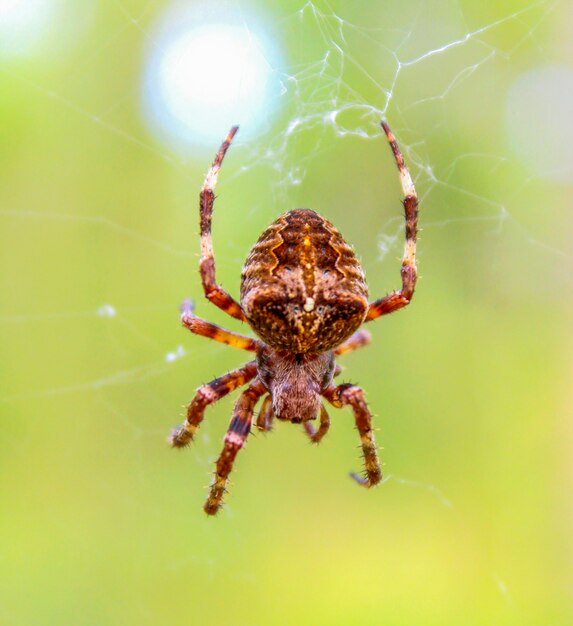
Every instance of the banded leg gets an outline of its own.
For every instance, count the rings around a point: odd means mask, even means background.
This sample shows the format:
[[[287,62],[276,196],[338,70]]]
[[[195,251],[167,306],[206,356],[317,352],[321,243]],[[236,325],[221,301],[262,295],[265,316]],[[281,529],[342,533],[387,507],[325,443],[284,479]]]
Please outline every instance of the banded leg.
[[[267,390],[260,381],[255,381],[249,388],[242,393],[235,405],[229,428],[225,436],[223,449],[217,461],[215,475],[210,489],[210,493],[204,505],[205,512],[210,515],[216,514],[221,505],[228,481],[229,474],[232,470],[235,458],[238,452],[243,446],[250,431],[254,408],[257,401]]]
[[[334,406],[338,408],[349,404],[353,409],[357,428],[360,435],[361,445],[365,463],[365,476],[352,472],[351,476],[360,484],[366,487],[370,487],[378,483],[382,477],[371,421],[371,414],[366,403],[363,390],[353,384],[342,384],[338,386],[331,385],[323,393],[324,397]]]
[[[193,311],[193,305],[191,300],[185,300],[181,307],[181,321],[183,325],[195,334],[209,338],[234,347],[254,352],[260,347],[261,342],[255,339],[230,331],[196,316]]]
[[[234,390],[250,381],[257,375],[257,365],[255,361],[251,361],[242,367],[232,371],[210,382],[199,387],[194,398],[188,406],[186,422],[172,430],[168,442],[174,447],[183,447],[191,441],[203,417],[206,406],[215,402]]]
[[[337,356],[353,351],[370,343],[371,341],[371,334],[366,330],[360,329],[353,334],[333,351],[336,357]]]
[[[319,429],[315,429],[313,425],[308,420],[303,423],[305,431],[313,443],[319,443],[320,441],[328,431],[330,426],[330,419],[328,414],[325,408],[321,404],[320,421]]]
[[[219,171],[226,152],[234,136],[238,130],[238,126],[233,126],[229,132],[216,155],[211,167],[206,176],[200,195],[200,221],[201,245],[200,272],[204,291],[206,298],[233,317],[242,321],[246,320],[239,303],[216,282],[211,230],[213,207],[215,198],[214,191]]]
[[[256,424],[258,430],[263,431],[270,431],[272,428],[273,417],[274,417],[272,405],[272,398],[270,394],[268,394],[263,401],[262,406],[257,417]]]
[[[416,246],[418,211],[418,199],[414,185],[394,136],[388,125],[383,121],[382,126],[390,144],[399,171],[404,197],[403,202],[405,214],[405,246],[401,269],[402,288],[391,293],[371,303],[365,321],[370,321],[378,317],[407,306],[413,297],[417,278],[416,259]]]

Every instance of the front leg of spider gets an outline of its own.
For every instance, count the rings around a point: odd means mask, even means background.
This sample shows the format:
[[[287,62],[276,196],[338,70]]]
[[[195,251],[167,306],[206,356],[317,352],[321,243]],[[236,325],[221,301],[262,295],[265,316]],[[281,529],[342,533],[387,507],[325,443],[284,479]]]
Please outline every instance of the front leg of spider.
[[[233,317],[248,322],[257,339],[222,328],[196,316],[189,301],[184,304],[181,321],[191,332],[256,354],[255,360],[200,387],[188,407],[186,422],[172,433],[170,440],[174,447],[183,447],[191,441],[208,405],[244,385],[249,384],[236,403],[204,509],[211,516],[220,509],[238,451],[243,447],[251,429],[256,402],[264,397],[256,423],[258,430],[269,431],[274,419],[303,425],[311,441],[318,443],[327,433],[331,421],[322,403],[324,399],[337,408],[348,406],[352,409],[361,444],[365,467],[364,475],[351,474],[360,485],[370,487],[380,482],[382,476],[372,426],[372,417],[361,388],[350,384],[335,385],[333,379],[341,370],[334,358],[370,343],[370,333],[360,328],[363,323],[404,307],[411,301],[416,283],[417,194],[397,143],[387,124],[383,125],[399,171],[404,197],[406,239],[401,271],[402,284],[400,289],[370,303],[364,273],[353,250],[329,221],[310,209],[294,209],[278,217],[261,235],[250,251],[242,270],[239,303],[216,282],[211,230],[215,183],[224,157],[238,127],[233,127],[222,144],[206,177],[200,196],[201,257],[200,271],[205,297]],[[318,429],[311,425],[319,417]]]
[[[221,506],[223,497],[225,493],[229,475],[232,470],[236,455],[243,446],[250,431],[254,408],[257,401],[267,390],[260,382],[256,381],[241,394],[235,405],[232,418],[226,435],[224,439],[224,447],[216,463],[216,468],[213,481],[210,488],[210,493],[203,507],[206,513],[212,515],[216,514]]]
[[[272,398],[269,393],[264,399],[257,418],[256,423],[257,429],[260,431],[267,432],[272,430],[273,419]]]
[[[344,384],[337,386],[332,385],[323,392],[324,397],[335,407],[340,408],[346,405],[350,405],[354,413],[356,426],[359,433],[364,461],[364,475],[351,472],[351,477],[363,486],[370,487],[381,481],[382,474],[372,427],[372,417],[365,400],[363,389],[351,384]]]
[[[408,305],[413,297],[417,279],[416,254],[416,246],[418,222],[418,199],[416,190],[409,172],[395,138],[387,123],[382,122],[382,127],[387,137],[399,172],[401,184],[404,196],[403,201],[405,220],[405,244],[401,270],[402,287],[386,296],[371,303],[365,321],[370,321],[386,314],[391,313]]]
[[[238,129],[238,125],[232,128],[223,142],[205,178],[200,195],[200,223],[201,245],[200,273],[204,291],[206,298],[234,318],[244,321],[245,316],[239,303],[217,283],[215,275],[215,264],[211,232],[213,208],[215,199],[214,190],[220,169],[226,153]]]
[[[318,429],[314,428],[310,421],[304,421],[304,427],[306,432],[308,436],[313,443],[319,443],[329,430],[330,424],[330,419],[328,413],[325,408],[321,404],[320,413],[320,424]]]
[[[199,387],[193,399],[188,406],[186,420],[182,425],[174,429],[168,440],[173,447],[181,448],[190,443],[203,418],[206,407],[227,395],[231,392],[251,381],[257,374],[256,361],[251,361],[242,367],[232,371],[210,382]]]

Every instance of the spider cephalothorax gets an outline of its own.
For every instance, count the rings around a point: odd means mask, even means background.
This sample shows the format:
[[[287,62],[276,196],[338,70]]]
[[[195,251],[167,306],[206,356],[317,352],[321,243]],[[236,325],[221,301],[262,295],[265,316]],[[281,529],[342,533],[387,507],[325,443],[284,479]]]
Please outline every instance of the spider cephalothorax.
[[[262,346],[257,354],[258,376],[270,393],[273,412],[278,419],[286,420],[296,423],[305,422],[316,419],[320,411],[322,392],[332,383],[335,367],[334,355],[332,351],[324,352],[316,352],[296,353],[286,350],[274,349],[269,346]]]
[[[351,474],[361,484],[368,487],[380,482],[381,473],[371,422],[371,415],[360,388],[350,384],[335,385],[333,379],[340,371],[334,357],[364,345],[370,341],[369,332],[358,329],[363,323],[406,306],[413,296],[416,280],[415,250],[417,226],[417,198],[414,186],[394,137],[384,121],[382,126],[389,140],[399,171],[403,190],[406,225],[406,241],[401,273],[403,287],[370,304],[363,271],[354,252],[331,223],[310,209],[295,209],[282,215],[265,230],[248,255],[242,271],[240,304],[216,283],[211,234],[215,182],[224,156],[238,128],[234,126],[221,146],[206,177],[200,197],[201,253],[200,269],[205,295],[212,302],[235,318],[248,323],[260,339],[251,338],[222,328],[195,316],[189,300],[182,306],[182,323],[192,332],[256,353],[256,359],[200,387],[188,407],[186,422],[172,432],[170,439],[172,446],[183,447],[191,441],[207,406],[241,386],[250,383],[237,401],[204,510],[213,515],[219,510],[236,454],[249,434],[257,401],[265,396],[255,423],[260,430],[270,430],[274,418],[302,424],[312,441],[317,442],[327,433],[330,421],[322,402],[322,397],[338,408],[348,404],[353,408],[365,463],[365,475]],[[316,429],[309,423],[319,416],[321,425]]]

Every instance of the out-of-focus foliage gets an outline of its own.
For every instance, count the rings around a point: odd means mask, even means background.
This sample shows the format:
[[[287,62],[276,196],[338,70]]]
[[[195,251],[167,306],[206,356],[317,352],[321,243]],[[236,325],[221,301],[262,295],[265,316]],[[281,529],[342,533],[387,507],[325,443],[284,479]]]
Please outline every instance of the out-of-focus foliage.
[[[362,257],[373,298],[398,286],[402,231],[399,178],[376,121],[383,111],[399,138],[421,196],[420,282],[412,307],[371,325],[373,345],[343,358],[343,379],[363,385],[374,413],[387,481],[373,491],[360,490],[346,475],[360,464],[351,412],[331,409],[332,431],[319,447],[310,446],[297,425],[279,424],[269,436],[254,435],[238,459],[226,508],[215,520],[200,509],[231,410],[232,398],[209,409],[194,446],[180,454],[167,448],[166,437],[198,385],[242,363],[248,356],[189,334],[179,326],[177,308],[184,296],[195,296],[199,315],[236,329],[240,327],[202,299],[197,269],[197,193],[219,141],[181,151],[148,124],[143,98],[146,69],[168,3],[127,0],[87,3],[84,13],[59,0],[61,11],[31,45],[14,25],[3,30],[23,46],[0,45],[0,343],[2,347],[0,399],[0,623],[9,625],[280,624],[564,625],[573,623],[572,393],[572,236],[571,119],[560,120],[558,103],[570,98],[572,12],[567,2],[323,2],[235,3],[247,26],[265,33],[279,51],[274,70],[281,86],[258,136],[239,135],[222,170],[214,219],[214,240],[220,280],[237,295],[241,262],[262,229],[288,207],[313,206],[334,222]],[[519,91],[526,77],[557,66],[560,77],[553,94],[541,89],[533,109]],[[562,172],[534,160],[541,149],[553,154],[542,137],[564,157]],[[0,3],[0,25],[8,19],[8,3]]]

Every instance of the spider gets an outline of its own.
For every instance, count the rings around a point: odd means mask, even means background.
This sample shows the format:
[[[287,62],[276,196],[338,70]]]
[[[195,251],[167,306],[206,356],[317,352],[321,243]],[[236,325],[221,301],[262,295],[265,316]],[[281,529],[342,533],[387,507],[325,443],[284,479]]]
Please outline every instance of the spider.
[[[206,176],[200,195],[200,222],[201,244],[200,273],[206,298],[234,318],[247,322],[258,338],[252,338],[223,328],[196,316],[190,299],[182,304],[181,322],[190,332],[254,353],[256,357],[243,366],[199,387],[188,407],[186,421],[171,433],[169,440],[174,448],[189,444],[203,418],[206,407],[242,386],[248,384],[236,402],[204,508],[206,514],[215,515],[220,508],[237,453],[244,445],[251,429],[256,403],[263,398],[255,426],[262,431],[271,430],[273,418],[302,424],[312,442],[318,443],[328,431],[330,422],[322,397],[337,408],[349,405],[353,410],[365,464],[363,474],[351,473],[352,478],[365,487],[376,485],[382,477],[372,426],[372,417],[361,388],[353,384],[334,384],[333,379],[341,370],[334,358],[370,343],[370,333],[359,328],[362,324],[407,306],[413,297],[417,276],[415,260],[418,204],[415,188],[394,136],[385,121],[381,125],[387,137],[398,168],[404,196],[405,226],[405,246],[401,269],[401,288],[369,303],[364,273],[354,252],[331,223],[313,210],[301,208],[284,213],[265,230],[251,249],[242,269],[239,303],[216,282],[211,230],[215,186],[222,161],[238,129],[233,126],[222,144]],[[310,423],[319,416],[318,429]]]

